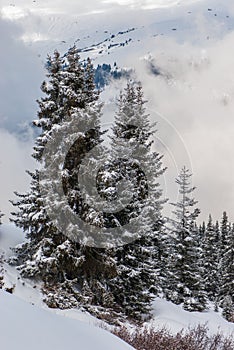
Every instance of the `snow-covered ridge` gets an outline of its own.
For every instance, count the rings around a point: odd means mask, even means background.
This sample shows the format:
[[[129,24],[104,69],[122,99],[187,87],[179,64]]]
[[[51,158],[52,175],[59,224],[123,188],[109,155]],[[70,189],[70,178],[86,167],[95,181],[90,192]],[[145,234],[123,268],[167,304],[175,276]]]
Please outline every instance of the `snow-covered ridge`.
[[[25,0],[16,3],[10,3],[6,0],[2,0],[2,8],[0,14],[3,18],[13,20],[18,20],[27,16],[30,11],[33,14],[60,14],[69,13],[74,7],[79,10],[83,15],[92,14],[97,14],[102,13],[108,10],[109,5],[116,6],[114,5],[127,6],[131,8],[146,9],[168,8],[180,5],[181,6],[200,2],[203,0],[181,0],[179,3],[178,0],[143,0],[139,1],[131,0],[112,0],[96,1],[96,4],[92,4],[90,10],[86,12],[83,9],[84,6],[77,4],[77,1],[70,1],[68,7],[64,2],[57,3],[56,10],[54,7],[54,2],[48,1],[34,1],[29,3],[29,1]]]

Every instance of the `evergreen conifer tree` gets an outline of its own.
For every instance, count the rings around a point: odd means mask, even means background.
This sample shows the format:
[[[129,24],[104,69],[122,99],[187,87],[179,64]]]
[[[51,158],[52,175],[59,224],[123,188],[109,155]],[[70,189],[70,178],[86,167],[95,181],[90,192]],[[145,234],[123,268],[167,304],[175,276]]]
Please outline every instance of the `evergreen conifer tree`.
[[[161,197],[162,193],[158,183],[158,178],[165,172],[161,162],[162,156],[151,150],[152,143],[150,138],[154,131],[144,107],[145,103],[141,85],[128,84],[124,92],[120,95],[111,142],[111,165],[107,165],[102,174],[105,179],[105,171],[110,172],[113,168],[111,186],[107,187],[105,195],[110,198],[115,198],[118,181],[124,180],[127,184],[124,190],[123,199],[132,198],[122,211],[113,214],[105,218],[111,223],[117,223],[123,227],[123,234],[133,234],[129,228],[124,231],[125,225],[135,220],[141,220],[138,229],[138,238],[129,243],[117,248],[115,253],[118,273],[117,277],[111,281],[110,288],[118,305],[122,307],[128,316],[140,319],[144,316],[149,315],[151,297],[159,288],[159,264],[158,253],[159,249],[163,249],[160,234],[162,223],[161,209],[164,202]],[[147,179],[144,170],[147,169],[149,175]],[[144,163],[144,169],[140,167]]]
[[[87,306],[96,305],[100,307],[110,305],[111,295],[105,288],[106,278],[115,276],[115,270],[112,259],[108,251],[86,246],[70,239],[57,229],[47,213],[40,189],[39,174],[38,170],[30,174],[32,178],[30,191],[22,195],[17,193],[18,201],[11,202],[19,210],[13,214],[12,221],[26,232],[28,240],[22,245],[15,248],[16,256],[14,260],[23,276],[40,279],[44,282],[45,299],[49,306],[65,308],[83,304]],[[76,179],[75,165],[83,153],[101,141],[100,121],[101,105],[98,101],[98,94],[93,83],[93,69],[90,59],[85,65],[81,64],[77,48],[72,47],[65,58],[61,58],[56,50],[53,58],[48,58],[48,70],[47,81],[43,82],[41,89],[45,96],[39,102],[38,120],[34,121],[34,125],[41,128],[41,135],[36,139],[33,157],[43,164],[49,162],[42,157],[45,147],[56,130],[65,126],[63,122],[67,117],[74,118],[92,119],[94,129],[88,134],[78,138],[66,158],[65,164],[61,164],[64,170],[64,185],[67,191],[68,202],[74,210],[80,206],[85,206],[76,190],[75,183]],[[54,161],[56,162],[58,156],[54,153]],[[71,194],[76,191],[74,201]]]
[[[176,208],[173,212],[175,217],[172,221],[172,232],[174,241],[173,246],[173,254],[169,258],[169,262],[171,265],[169,280],[170,280],[171,289],[168,293],[168,298],[178,304],[182,303],[184,308],[190,311],[200,311],[205,309],[206,305],[206,296],[203,288],[202,273],[199,262],[200,256],[200,252],[198,240],[199,235],[199,231],[196,225],[196,219],[200,213],[200,209],[192,209],[197,203],[192,196],[195,187],[191,187],[190,182],[191,175],[188,169],[183,167],[176,181],[179,187],[180,198],[178,202],[171,204]]]
[[[223,213],[223,214],[220,226],[220,257],[221,259],[223,255],[226,248],[226,241],[228,233],[230,229],[230,227],[227,214],[225,210]]]
[[[205,235],[203,245],[203,257],[204,277],[205,289],[210,300],[215,301],[217,297],[218,293],[219,275],[218,277],[219,261],[219,242],[217,239],[217,227],[213,224],[211,215],[209,215],[209,219],[205,231]]]
[[[225,230],[226,235],[225,240],[225,247],[223,247],[223,255],[221,256],[220,269],[220,275],[221,283],[219,293],[219,297],[220,303],[224,310],[224,316],[228,319],[233,318],[234,314],[234,224],[227,233]]]

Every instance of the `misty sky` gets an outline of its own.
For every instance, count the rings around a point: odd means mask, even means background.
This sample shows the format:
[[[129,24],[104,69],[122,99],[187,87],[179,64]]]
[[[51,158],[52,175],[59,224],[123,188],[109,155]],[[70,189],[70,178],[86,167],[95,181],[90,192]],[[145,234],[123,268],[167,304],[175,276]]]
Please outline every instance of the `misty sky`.
[[[176,189],[174,179],[178,171],[184,164],[190,168],[194,174],[193,183],[197,186],[196,197],[202,210],[201,219],[206,219],[211,212],[216,220],[220,218],[223,210],[227,210],[230,217],[234,221],[234,164],[233,160],[234,148],[234,99],[233,50],[234,34],[233,27],[234,5],[215,1],[195,1],[151,0],[140,1],[124,0],[83,1],[71,0],[67,2],[58,0],[36,1],[19,0],[15,1],[0,0],[0,31],[1,35],[0,66],[0,172],[1,182],[0,199],[0,209],[8,215],[11,210],[8,200],[12,199],[14,189],[20,192],[27,190],[29,184],[25,169],[32,169],[35,165],[30,156],[34,138],[29,133],[27,141],[22,141],[16,133],[20,130],[28,131],[26,127],[36,116],[37,106],[36,99],[41,97],[40,85],[45,75],[44,64],[47,52],[51,53],[56,46],[64,52],[73,44],[75,39],[84,36],[87,30],[91,37],[98,31],[103,34],[104,29],[122,30],[134,26],[144,29],[133,34],[141,36],[141,40],[130,47],[102,58],[98,62],[113,62],[117,60],[121,67],[134,67],[138,77],[142,82],[152,116],[152,120],[158,120],[158,131],[154,146],[165,154],[164,161],[169,168],[163,184],[167,196],[172,201],[176,199]],[[162,78],[156,78],[148,73],[143,57],[150,55],[164,74]],[[114,98],[121,87],[115,84],[104,93],[105,98]],[[181,31],[171,33],[171,19],[181,27]],[[160,27],[163,35],[153,38],[152,34]],[[112,117],[107,113],[105,123]],[[208,7],[212,7],[212,13],[207,12]],[[187,12],[192,12],[191,18]]]

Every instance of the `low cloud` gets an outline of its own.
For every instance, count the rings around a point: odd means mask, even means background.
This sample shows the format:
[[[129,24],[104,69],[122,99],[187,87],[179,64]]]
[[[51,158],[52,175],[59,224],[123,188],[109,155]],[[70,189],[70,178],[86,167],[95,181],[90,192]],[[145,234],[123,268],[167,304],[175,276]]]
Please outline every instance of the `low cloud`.
[[[19,26],[12,22],[4,20],[0,18],[1,45],[0,56],[0,120],[0,177],[1,181],[0,198],[0,210],[5,213],[4,221],[8,220],[9,213],[13,209],[8,200],[14,198],[13,191],[25,192],[29,185],[29,176],[25,173],[25,169],[34,169],[34,164],[31,158],[32,148],[31,131],[28,126],[32,119],[36,117],[36,110],[37,108],[35,100],[39,94],[39,88],[43,73],[43,66],[39,60],[19,39],[22,32]],[[28,141],[21,141],[23,139]]]
[[[14,195],[14,191],[21,193],[28,191],[30,180],[30,176],[25,173],[25,169],[33,170],[35,168],[35,164],[31,156],[32,150],[32,141],[26,143],[20,140],[15,136],[3,129],[0,129],[0,177],[1,181],[0,200],[0,209],[5,215],[3,221],[7,222],[11,211],[15,210],[11,204],[9,203],[9,199],[15,199]]]
[[[22,34],[22,28],[13,22],[4,20],[0,17],[1,48],[0,53],[0,78],[0,103],[1,107],[0,112],[0,127],[5,128],[10,131],[17,131],[17,130],[22,122],[30,122],[35,117],[37,106],[35,101],[39,94],[40,83],[44,74],[43,69],[43,65],[39,58],[28,48],[19,39]]]
[[[199,205],[202,210],[201,219],[206,219],[211,212],[216,220],[221,217],[222,211],[227,210],[232,220],[234,220],[234,185],[233,181],[234,173],[234,89],[234,79],[232,75],[233,67],[233,47],[234,33],[232,32],[218,40],[214,40],[205,47],[186,44],[179,44],[168,39],[161,41],[157,45],[161,49],[152,54],[155,61],[165,75],[160,77],[154,77],[147,72],[144,62],[136,63],[137,74],[143,82],[143,86],[148,100],[150,109],[153,113],[153,120],[159,120],[158,129],[158,144],[165,156],[165,164],[169,167],[166,181],[169,192],[170,200],[175,200],[177,195],[176,187],[172,188],[171,182],[177,171],[183,164],[189,167],[193,173],[193,183],[198,187],[194,195],[199,201]]]
[[[153,39],[144,38],[138,43],[115,52],[120,66],[135,66],[138,78],[142,81],[152,119],[158,121],[158,132],[155,139],[155,146],[164,155],[164,164],[169,167],[162,182],[166,196],[172,201],[176,201],[177,189],[174,180],[183,164],[189,167],[193,173],[193,183],[198,187],[194,195],[199,201],[199,206],[202,210],[201,220],[206,219],[211,212],[215,219],[220,219],[223,210],[227,210],[231,220],[234,220],[234,186],[233,181],[234,171],[233,158],[234,140],[234,80],[232,76],[233,66],[233,44],[234,36],[231,17],[234,13],[234,6],[215,1],[211,5],[218,12],[217,21],[214,11],[207,11],[209,1],[198,1],[204,5],[204,9],[198,11],[198,15],[193,17],[194,22],[190,26],[188,11],[178,9],[180,16],[187,16],[184,22],[177,19],[176,23],[188,25],[191,27],[181,27],[180,42],[165,33],[171,32],[171,28],[166,30],[167,22],[161,27],[154,26],[157,37]],[[0,20],[0,30],[2,34],[0,56],[1,64],[0,97],[1,95],[0,125],[3,129],[0,134],[1,152],[0,159],[2,183],[7,184],[5,188],[1,186],[2,197],[0,205],[1,209],[9,212],[8,200],[14,190],[22,191],[27,188],[28,179],[23,170],[31,167],[31,142],[23,143],[7,132],[19,130],[19,123],[32,121],[36,116],[37,106],[35,101],[41,94],[39,87],[44,78],[43,61],[32,51],[43,52],[52,47],[53,40],[48,44],[28,47],[19,39],[33,28],[39,33],[52,35],[52,39],[59,37],[63,26],[56,17],[50,17],[50,22],[43,22],[43,9],[52,8],[54,13],[64,11],[71,14],[71,29],[72,39],[67,37],[66,48],[71,44],[80,27],[72,23],[76,12],[80,14],[77,1],[70,2],[67,11],[62,0],[55,3],[41,1],[38,12],[30,10],[24,30],[20,29],[22,17],[15,21]],[[134,22],[132,13],[122,13],[110,20],[104,14],[97,18],[93,31],[102,28],[106,17],[105,27],[118,29],[135,24],[149,25],[148,19],[159,22],[154,13],[144,16],[142,11],[135,11]],[[149,73],[144,60],[138,59],[149,51],[156,64],[165,75],[156,77]],[[113,8],[121,8],[118,4],[114,7],[112,3],[88,1],[83,8],[82,13]],[[120,87],[114,86],[105,91],[106,97],[115,96]],[[112,62],[116,59],[113,53],[107,57],[98,58]],[[108,122],[112,115],[112,110],[103,122]],[[164,36],[160,36],[161,30],[165,27]],[[86,23],[84,17],[80,23]],[[86,29],[82,27],[82,36]],[[149,28],[149,35],[154,34]],[[58,41],[53,41],[56,46]]]

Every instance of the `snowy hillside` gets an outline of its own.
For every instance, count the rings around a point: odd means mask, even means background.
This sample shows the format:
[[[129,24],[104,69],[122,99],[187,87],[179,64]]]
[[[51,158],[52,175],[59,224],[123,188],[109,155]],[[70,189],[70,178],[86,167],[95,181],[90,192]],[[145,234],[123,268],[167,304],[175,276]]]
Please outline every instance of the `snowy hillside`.
[[[43,296],[40,291],[40,285],[36,284],[29,280],[22,280],[15,268],[5,264],[5,279],[6,283],[5,287],[10,287],[15,284],[14,296],[1,292],[0,305],[0,317],[4,318],[4,309],[8,314],[10,309],[14,315],[9,314],[9,323],[11,316],[25,314],[25,323],[30,324],[30,317],[37,319],[41,314],[44,321],[48,324],[54,319],[58,322],[58,328],[64,321],[65,327],[68,326],[71,319],[72,330],[76,327],[88,331],[88,325],[97,326],[101,322],[86,312],[74,309],[66,310],[52,309],[48,309],[46,305],[42,302]],[[150,322],[156,329],[166,327],[174,333],[186,328],[195,326],[199,324],[207,324],[209,328],[210,333],[213,334],[220,331],[227,335],[234,334],[234,324],[228,322],[217,313],[213,311],[203,312],[190,312],[183,310],[181,306],[176,305],[163,299],[156,298],[153,304],[153,318]],[[12,225],[3,225],[0,230],[0,252],[5,252],[5,257],[9,257],[12,253],[9,248],[14,246],[22,241],[23,235],[21,231]],[[21,311],[24,307],[28,311],[24,312]],[[64,318],[55,316],[57,315],[63,316]],[[34,304],[34,308],[29,303]],[[21,320],[19,323],[25,324]],[[89,350],[89,348],[84,348],[84,350]],[[1,325],[4,322],[0,320]],[[16,326],[18,321],[15,321]]]
[[[165,329],[172,337],[203,324],[211,338],[220,333],[234,339],[234,185],[233,181],[234,87],[232,54],[234,38],[234,5],[228,0],[94,0],[65,2],[61,0],[0,0],[0,30],[2,37],[0,56],[0,175],[1,179],[0,198],[0,350],[65,350],[131,350],[132,346],[138,350],[155,350],[157,341],[153,341],[152,349],[143,341],[141,345],[131,342],[123,331],[133,336],[145,328],[156,332]],[[93,147],[102,143],[101,154],[93,155]],[[115,238],[110,250],[106,233]],[[76,150],[73,160],[73,145],[65,146],[74,138]],[[179,345],[172,350],[192,350]],[[120,197],[121,208],[113,206]],[[102,244],[92,245],[97,236]],[[129,241],[120,241],[120,237],[129,237]],[[89,131],[84,133],[83,124]],[[99,102],[104,105],[101,112]]]
[[[198,44],[206,45],[209,40],[217,39],[233,29],[232,14],[228,5],[219,0],[212,1],[212,6],[208,0],[182,1],[144,1],[136,3],[132,1],[129,7],[129,1],[114,2],[111,9],[108,5],[108,1],[103,2],[102,10],[95,10],[95,3],[91,11],[83,14],[82,7],[73,2],[66,9],[61,3],[56,7],[52,4],[39,0],[32,3],[26,0],[16,4],[3,0],[1,14],[3,19],[13,21],[22,28],[21,40],[44,60],[47,54],[55,49],[66,52],[69,46],[76,44],[85,56],[89,55],[98,63],[113,63],[117,60],[120,65],[131,64],[133,57],[135,59],[155,50],[160,43],[161,39],[165,40],[169,38],[181,42],[189,41]],[[202,21],[203,29],[199,32],[199,21]],[[129,61],[127,56],[132,57]]]
[[[75,321],[68,318],[56,315],[45,311],[29,304],[5,292],[0,291],[0,340],[2,349],[11,350],[27,350],[31,349],[38,350],[49,350],[53,349],[60,350],[69,349],[92,350],[130,350],[132,348],[116,337],[101,329],[85,324],[80,321]]]
[[[157,328],[165,327],[169,329],[174,333],[178,332],[182,329],[187,329],[188,327],[192,327],[196,326],[200,324],[208,326],[210,334],[214,334],[220,331],[226,335],[234,334],[234,324],[229,322],[224,319],[216,312],[210,310],[207,312],[189,312],[182,309],[182,307],[162,299],[156,298],[153,304],[154,313],[154,317],[151,322],[154,327]]]

